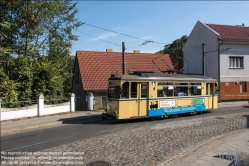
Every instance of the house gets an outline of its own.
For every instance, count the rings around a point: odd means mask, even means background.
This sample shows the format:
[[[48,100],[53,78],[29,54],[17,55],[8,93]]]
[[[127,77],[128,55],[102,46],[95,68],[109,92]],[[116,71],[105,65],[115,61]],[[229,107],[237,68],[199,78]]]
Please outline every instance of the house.
[[[106,49],[106,52],[88,51],[76,51],[75,65],[73,83],[73,92],[76,97],[76,110],[87,110],[86,101],[86,96],[88,92],[93,93],[95,100],[95,104],[94,109],[102,109],[106,107],[108,79],[110,75],[117,72],[122,73],[122,52],[112,52],[112,49]],[[157,73],[172,71],[178,70],[178,68],[171,58],[168,54],[162,54],[142,53],[138,50],[134,50],[134,53],[125,53],[126,69],[126,74],[128,74],[129,70],[150,71]]]
[[[218,89],[217,89],[219,101],[247,100],[249,99],[249,27],[244,26],[244,24],[240,25],[229,25],[209,24],[205,24],[199,21],[198,21],[190,34],[188,39],[183,48],[184,58],[184,65],[188,64],[187,65],[182,73],[194,73],[203,74],[208,76],[213,77],[218,80]]]

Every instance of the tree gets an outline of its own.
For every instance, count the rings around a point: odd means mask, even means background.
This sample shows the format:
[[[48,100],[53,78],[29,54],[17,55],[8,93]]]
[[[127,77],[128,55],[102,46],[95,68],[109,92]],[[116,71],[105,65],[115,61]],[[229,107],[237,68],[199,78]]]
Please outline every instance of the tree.
[[[183,54],[182,49],[188,38],[186,35],[185,35],[180,38],[175,40],[169,45],[165,45],[163,50],[161,50],[155,53],[161,53],[170,54],[171,56],[175,61],[178,65],[178,66],[181,70],[183,67]]]
[[[52,61],[51,62],[47,56],[43,56],[37,61],[36,61],[35,65],[34,82],[32,86],[33,96],[34,98],[36,94],[40,94],[42,93],[48,99],[54,99],[63,98],[64,95],[63,90],[63,84],[68,77],[69,73],[63,71],[65,67],[61,62],[57,61],[57,62]]]
[[[19,83],[17,83],[12,80],[10,80],[8,76],[6,76],[1,67],[0,69],[0,95],[3,101],[14,102],[12,101],[17,101],[18,97],[18,92],[16,91],[18,84]]]
[[[0,28],[1,45],[0,52],[0,71],[3,76],[4,81],[11,81],[16,84],[12,88],[18,96],[12,99],[19,100],[28,100],[35,97],[37,93],[44,93],[46,98],[56,98],[61,97],[67,93],[71,87],[71,81],[67,80],[72,78],[72,69],[70,51],[73,41],[77,40],[77,36],[72,33],[74,29],[76,29],[83,24],[75,18],[75,14],[79,11],[76,8],[76,3],[69,0],[50,0],[46,1],[42,0],[31,0],[27,1],[19,0],[3,0],[0,2],[1,8],[0,15],[1,19]],[[0,92],[0,97],[5,98],[4,94]]]

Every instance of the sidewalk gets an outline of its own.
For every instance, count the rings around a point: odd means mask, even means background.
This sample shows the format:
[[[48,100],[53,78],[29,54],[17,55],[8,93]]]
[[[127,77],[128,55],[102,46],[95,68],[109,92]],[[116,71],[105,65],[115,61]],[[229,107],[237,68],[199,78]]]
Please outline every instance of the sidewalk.
[[[214,166],[212,165],[219,166],[233,166],[231,165],[240,166],[248,166],[249,164],[249,130],[245,128],[245,130],[233,136],[229,138],[227,138],[221,141],[221,144],[219,144],[211,150],[209,147],[208,152],[205,153],[198,159],[191,164],[193,166],[205,165],[206,166]]]
[[[181,155],[178,156],[173,160],[167,163],[161,163],[156,166],[169,166],[174,165],[181,166],[249,166],[249,129],[244,129],[218,136],[213,138],[208,141],[205,141],[199,145],[193,148],[186,152],[186,151]]]
[[[72,121],[89,120],[97,119],[101,119],[101,114],[104,112],[102,111],[77,111],[73,113],[67,113],[54,115],[50,115],[38,117],[26,118],[14,120],[10,120],[1,122],[1,134],[5,133],[9,133],[18,131],[30,129],[47,126],[60,124],[64,123],[68,123]]]
[[[237,107],[241,106],[241,107],[245,106],[249,106],[249,102],[248,104],[249,98],[248,101],[238,101],[224,102],[218,103],[218,108],[229,107]]]

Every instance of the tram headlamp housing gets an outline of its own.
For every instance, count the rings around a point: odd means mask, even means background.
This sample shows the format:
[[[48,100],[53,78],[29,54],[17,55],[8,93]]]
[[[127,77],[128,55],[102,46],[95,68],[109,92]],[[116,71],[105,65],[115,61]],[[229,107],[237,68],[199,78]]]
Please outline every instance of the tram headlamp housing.
[[[108,112],[111,108],[108,104],[107,106],[107,110]]]

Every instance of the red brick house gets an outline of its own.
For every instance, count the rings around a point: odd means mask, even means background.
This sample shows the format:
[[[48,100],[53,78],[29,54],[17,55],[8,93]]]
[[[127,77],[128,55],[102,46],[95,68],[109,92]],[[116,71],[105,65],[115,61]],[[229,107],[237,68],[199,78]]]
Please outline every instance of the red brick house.
[[[101,109],[105,108],[107,96],[107,91],[108,79],[112,73],[113,74],[117,72],[122,73],[122,52],[114,52],[110,49],[106,49],[106,52],[90,51],[76,51],[75,66],[74,70],[73,87],[73,92],[76,96],[76,110],[86,110],[86,98],[87,92],[92,92],[94,96],[95,100],[95,104],[94,109]],[[156,73],[171,71],[177,71],[178,68],[169,54],[159,54],[145,53],[141,53],[137,50],[132,53],[125,53],[126,65],[126,74],[128,74],[129,70],[152,71]]]

